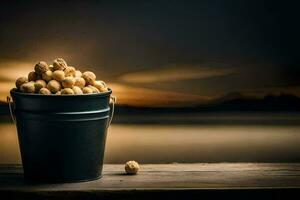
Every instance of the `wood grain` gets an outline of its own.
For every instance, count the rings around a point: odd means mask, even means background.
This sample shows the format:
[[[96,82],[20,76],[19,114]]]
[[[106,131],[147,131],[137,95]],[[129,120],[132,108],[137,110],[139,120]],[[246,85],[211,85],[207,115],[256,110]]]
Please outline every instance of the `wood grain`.
[[[183,188],[187,189],[204,188],[212,189],[225,188],[300,188],[300,164],[289,164],[247,163],[221,163],[219,164],[157,164],[153,165],[149,164],[141,166],[141,170],[138,175],[124,175],[124,165],[104,165],[103,178],[95,181],[77,183],[55,184],[30,185],[25,183],[23,179],[21,166],[15,165],[0,165],[0,190],[22,190],[47,191],[100,190],[145,189],[178,189]]]

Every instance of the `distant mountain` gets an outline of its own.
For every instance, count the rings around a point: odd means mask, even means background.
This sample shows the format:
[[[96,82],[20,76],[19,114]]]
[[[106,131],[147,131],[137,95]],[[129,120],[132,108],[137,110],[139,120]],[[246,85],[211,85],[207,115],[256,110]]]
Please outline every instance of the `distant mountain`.
[[[300,98],[296,96],[287,94],[282,94],[277,96],[273,95],[268,95],[263,98],[250,98],[241,94],[242,93],[231,93],[220,98],[214,100],[207,104],[199,104],[198,106],[190,107],[168,108],[145,108],[126,106],[117,106],[116,111],[119,114],[144,114],[167,113],[174,113],[203,112],[207,112],[214,111],[212,112],[223,111],[260,111],[275,112],[279,111],[298,112],[300,111]]]
[[[212,101],[212,103],[217,103],[229,101],[237,99],[249,99],[249,97],[244,96],[242,93],[238,92],[232,92],[230,93],[229,93],[223,96]]]
[[[231,110],[238,111],[300,111],[300,98],[296,96],[287,94],[282,94],[277,96],[273,95],[268,95],[261,99],[255,98],[248,98],[242,95],[239,95],[239,97],[229,99],[229,100],[224,99],[224,98],[219,100],[220,103],[213,106],[212,105],[212,109],[216,110],[231,111]]]

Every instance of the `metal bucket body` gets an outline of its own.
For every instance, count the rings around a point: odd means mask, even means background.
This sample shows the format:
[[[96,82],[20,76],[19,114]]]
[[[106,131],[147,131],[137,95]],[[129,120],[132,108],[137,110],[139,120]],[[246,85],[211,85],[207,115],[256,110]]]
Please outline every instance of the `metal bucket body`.
[[[105,93],[82,95],[64,95],[60,96],[52,95],[24,94],[12,90],[11,95],[13,99],[15,116],[25,179],[30,181],[47,182],[71,182],[92,180],[101,177],[107,130],[110,116],[110,108],[109,103],[111,91]]]

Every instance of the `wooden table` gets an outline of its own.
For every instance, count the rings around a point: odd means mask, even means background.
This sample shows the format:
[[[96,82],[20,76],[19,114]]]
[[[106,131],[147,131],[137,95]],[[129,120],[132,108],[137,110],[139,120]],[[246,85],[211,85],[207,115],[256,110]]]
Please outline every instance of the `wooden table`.
[[[103,179],[89,182],[57,184],[48,184],[30,185],[24,182],[22,174],[22,169],[20,165],[0,165],[0,198],[5,196],[9,199],[154,199],[160,197],[167,199],[170,198],[180,199],[219,198],[230,197],[235,199],[256,198],[256,196],[273,199],[286,197],[287,194],[299,195],[300,183],[300,164],[236,163],[202,164],[199,163],[195,164],[153,164],[141,165],[141,172],[137,175],[124,175],[123,165],[104,165]]]

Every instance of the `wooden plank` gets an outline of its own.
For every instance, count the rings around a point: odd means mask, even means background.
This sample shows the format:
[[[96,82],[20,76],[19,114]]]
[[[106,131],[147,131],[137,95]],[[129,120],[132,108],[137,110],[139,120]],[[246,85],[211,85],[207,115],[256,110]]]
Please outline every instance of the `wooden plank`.
[[[33,191],[37,192],[42,191],[94,191],[109,190],[113,191],[132,190],[160,190],[205,189],[262,189],[275,188],[279,189],[290,188],[300,188],[300,164],[296,164],[248,163],[222,163],[218,164],[151,164],[143,165],[139,174],[134,176],[129,176],[124,174],[124,165],[105,165],[102,179],[94,181],[78,183],[52,184],[29,185],[24,182],[22,175],[22,167],[14,165],[4,165],[0,166],[0,191]]]
[[[262,164],[252,163],[222,163],[218,164],[171,164],[149,165],[143,165],[139,174],[134,176],[129,176],[124,174],[123,165],[104,165],[103,179],[89,182],[57,184],[42,184],[30,185],[24,182],[22,174],[22,168],[18,165],[0,165],[0,199],[7,199],[38,200],[45,199],[76,199],[80,200],[85,199],[99,199],[103,200],[126,199],[134,200],[151,199],[218,199],[230,198],[231,199],[254,199],[258,198],[269,199],[288,199],[288,197],[300,195],[300,164],[270,164],[266,163]]]

